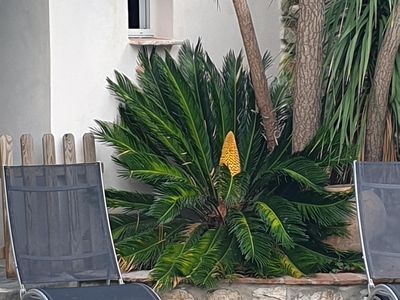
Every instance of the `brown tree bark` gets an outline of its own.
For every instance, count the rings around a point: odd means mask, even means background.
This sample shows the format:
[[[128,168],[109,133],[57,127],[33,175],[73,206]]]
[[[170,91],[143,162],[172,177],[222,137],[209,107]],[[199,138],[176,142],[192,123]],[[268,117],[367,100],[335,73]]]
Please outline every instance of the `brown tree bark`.
[[[395,61],[400,43],[400,2],[398,2],[393,11],[386,29],[382,44],[378,54],[374,76],[368,102],[367,122],[365,148],[365,160],[370,161],[381,161],[383,154],[384,136],[386,117],[388,110],[388,100],[391,81]]]
[[[322,49],[325,10],[324,5],[324,0],[299,0],[299,17],[297,26],[296,55],[296,59],[294,83],[293,124],[292,139],[292,153],[301,152],[311,140],[319,128],[320,124],[321,106],[321,78],[323,62],[323,47]]]
[[[232,0],[234,5],[241,33],[249,66],[256,99],[257,107],[261,116],[267,142],[267,146],[270,152],[272,152],[277,144],[276,137],[277,133],[276,118],[266,77],[264,71],[264,67],[262,62],[262,58],[259,47],[249,7],[246,0]]]

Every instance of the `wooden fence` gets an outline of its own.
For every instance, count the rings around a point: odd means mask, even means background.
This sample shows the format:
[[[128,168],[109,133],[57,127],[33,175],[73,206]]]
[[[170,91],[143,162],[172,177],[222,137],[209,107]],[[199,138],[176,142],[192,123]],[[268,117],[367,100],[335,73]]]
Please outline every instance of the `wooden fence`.
[[[2,224],[0,232],[4,237],[3,242],[3,246],[0,250],[0,257],[6,260],[6,275],[8,278],[16,276],[11,246],[4,201],[3,174],[3,165],[13,165],[13,138],[8,135],[0,135],[0,176],[2,184],[1,183],[0,200],[0,224]],[[48,165],[56,164],[56,153],[54,136],[51,134],[44,134],[42,138],[42,162],[36,162],[34,158],[34,145],[32,136],[29,134],[25,134],[20,137],[20,147],[21,165],[37,165],[41,164]],[[76,155],[75,140],[74,136],[71,134],[64,134],[62,141],[63,164],[72,164],[77,163]],[[83,135],[83,158],[84,162],[96,162],[96,153],[93,133],[87,133]]]

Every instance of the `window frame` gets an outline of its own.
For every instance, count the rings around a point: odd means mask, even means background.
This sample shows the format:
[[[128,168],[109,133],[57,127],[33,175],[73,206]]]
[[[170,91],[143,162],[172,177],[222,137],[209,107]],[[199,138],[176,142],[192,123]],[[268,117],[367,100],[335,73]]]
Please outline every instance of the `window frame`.
[[[151,22],[150,24],[151,19],[150,10],[150,0],[139,0],[139,28],[129,28],[129,24],[128,27],[128,37],[152,37],[155,35],[154,34],[151,28]],[[128,8],[128,10],[128,19],[130,12]]]

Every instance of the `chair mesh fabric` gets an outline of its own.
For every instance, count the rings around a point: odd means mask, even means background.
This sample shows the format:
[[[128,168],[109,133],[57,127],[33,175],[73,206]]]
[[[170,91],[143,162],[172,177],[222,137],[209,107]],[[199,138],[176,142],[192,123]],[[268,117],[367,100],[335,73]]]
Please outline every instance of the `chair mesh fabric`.
[[[8,210],[17,264],[21,282],[25,284],[64,282],[74,282],[104,280],[118,280],[120,276],[109,231],[106,208],[104,202],[104,196],[100,165],[96,163],[86,164],[39,166],[12,166],[5,168],[5,178]]]
[[[387,163],[355,162],[355,178],[357,201],[360,219],[365,258],[368,268],[369,274],[372,279],[393,279],[400,278],[400,174],[400,163]]]

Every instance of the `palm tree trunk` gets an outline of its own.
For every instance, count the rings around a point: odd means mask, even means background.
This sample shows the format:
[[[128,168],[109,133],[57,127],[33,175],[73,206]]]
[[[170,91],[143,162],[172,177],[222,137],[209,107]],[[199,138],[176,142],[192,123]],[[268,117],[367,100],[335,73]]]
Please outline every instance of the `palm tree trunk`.
[[[269,151],[272,152],[277,144],[276,137],[277,133],[276,118],[265,74],[260,51],[249,7],[246,0],[232,0],[234,5],[244,45],[249,66],[257,104],[258,110],[261,116]]]
[[[386,117],[388,110],[388,100],[391,81],[393,73],[394,65],[400,43],[400,0],[393,10],[387,26],[382,44],[378,54],[374,76],[368,102],[368,107],[365,149],[365,159],[368,161],[381,161],[383,156],[384,134],[386,121]]]
[[[299,0],[299,16],[297,28],[296,55],[294,86],[293,121],[292,148],[293,153],[302,151],[311,140],[319,128],[320,124],[321,106],[321,78],[323,62],[323,50],[322,46],[324,23],[324,15],[325,11],[324,0]]]

